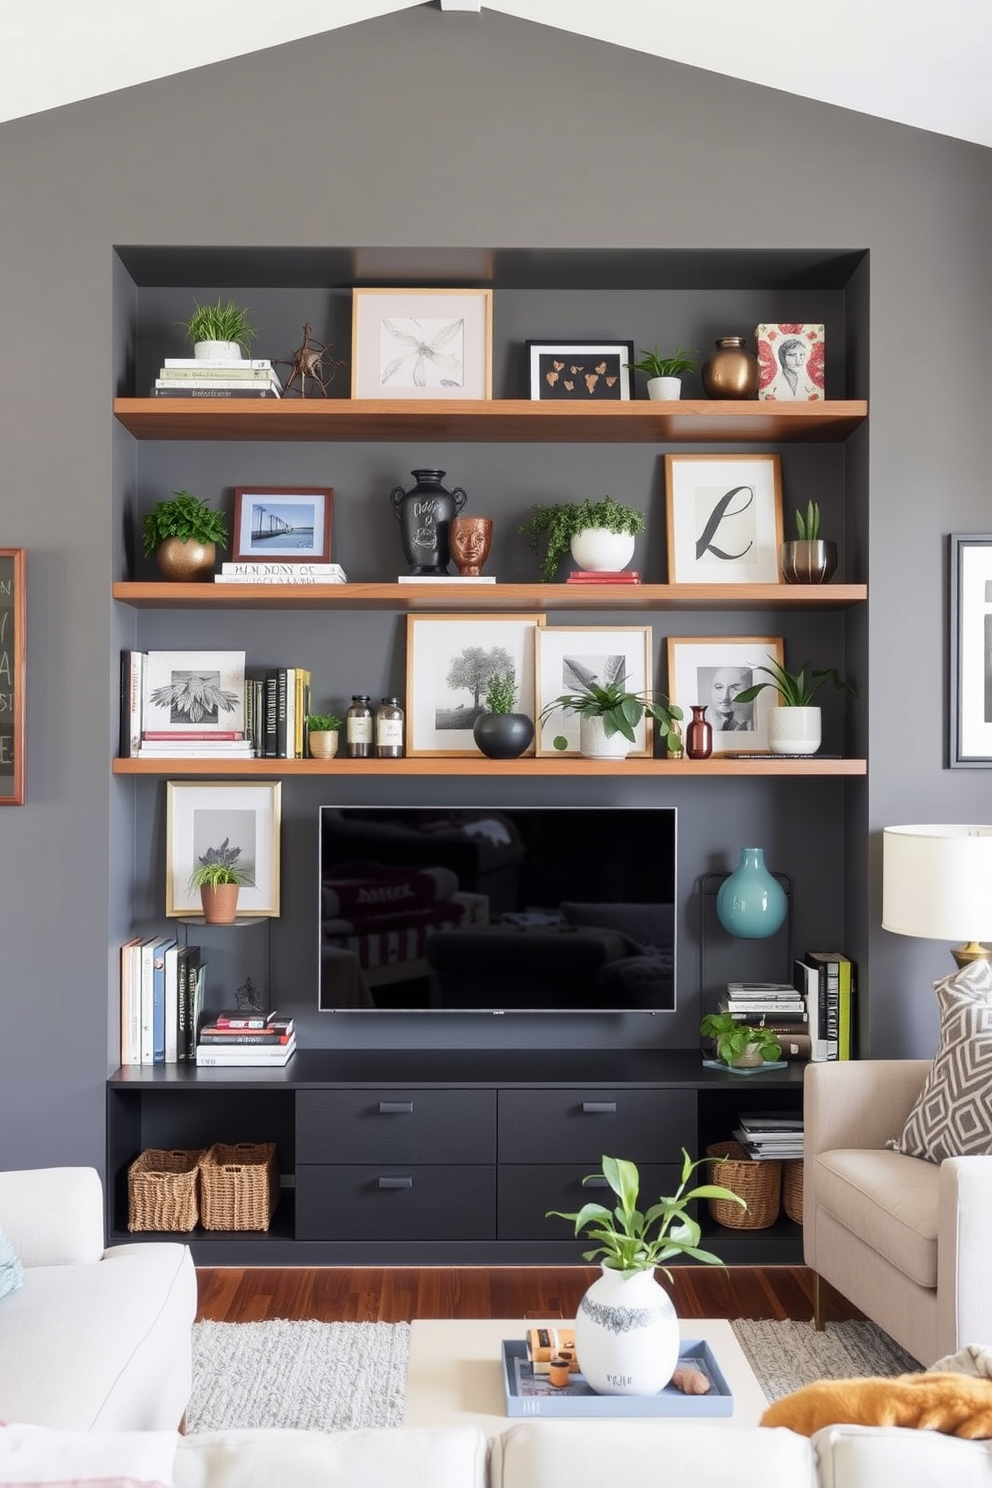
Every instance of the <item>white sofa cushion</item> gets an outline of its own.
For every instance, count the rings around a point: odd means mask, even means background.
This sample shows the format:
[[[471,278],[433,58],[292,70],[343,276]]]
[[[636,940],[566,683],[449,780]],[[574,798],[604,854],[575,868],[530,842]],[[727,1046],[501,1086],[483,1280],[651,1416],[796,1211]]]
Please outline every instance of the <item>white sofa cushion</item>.
[[[331,1433],[296,1430],[258,1429],[194,1434],[180,1439],[173,1468],[175,1488],[486,1488],[486,1435],[477,1427],[349,1430]]]
[[[0,1221],[25,1267],[95,1263],[101,1258],[104,1246],[103,1189],[96,1169],[81,1167],[0,1171]]]
[[[0,1484],[5,1488],[37,1488],[46,1483],[58,1488],[143,1488],[172,1488],[172,1473],[177,1441],[175,1432],[138,1432],[96,1433],[50,1429],[17,1423],[0,1425]]]
[[[836,1425],[822,1429],[810,1438],[818,1459],[820,1488],[880,1488],[887,1484],[897,1484],[899,1488],[975,1488],[992,1488],[992,1441],[967,1441],[932,1431],[911,1429]]]

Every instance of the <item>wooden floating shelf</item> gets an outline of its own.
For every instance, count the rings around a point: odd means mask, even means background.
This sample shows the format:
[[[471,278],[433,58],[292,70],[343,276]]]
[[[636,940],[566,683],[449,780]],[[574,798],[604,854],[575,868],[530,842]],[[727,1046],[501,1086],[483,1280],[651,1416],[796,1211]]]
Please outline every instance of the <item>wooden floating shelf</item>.
[[[114,399],[114,416],[134,437],[144,440],[269,440],[273,441],[406,440],[585,442],[844,442],[868,415],[868,400],[842,400],[797,404],[763,401],[685,400],[665,403],[647,401],[586,405],[511,399],[478,400],[226,399],[119,398]]]
[[[404,758],[400,760],[311,760],[263,759],[219,761],[202,758],[149,759],[121,758],[113,760],[113,774],[137,776],[269,776],[290,777],[336,775],[359,776],[432,776],[487,777],[513,775],[518,777],[613,776],[667,778],[730,776],[866,776],[866,759],[794,758],[745,760],[714,756],[707,761],[650,759],[610,761],[549,757],[496,761],[477,756]]]

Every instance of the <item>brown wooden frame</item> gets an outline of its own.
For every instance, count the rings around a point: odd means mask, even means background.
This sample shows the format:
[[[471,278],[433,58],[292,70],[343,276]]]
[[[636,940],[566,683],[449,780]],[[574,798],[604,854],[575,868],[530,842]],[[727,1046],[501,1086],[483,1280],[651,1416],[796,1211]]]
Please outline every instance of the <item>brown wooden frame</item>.
[[[667,641],[668,691],[671,701],[681,707],[687,720],[693,704],[708,703],[708,699],[696,696],[696,689],[688,690],[681,686],[686,660],[694,649],[701,654],[692,662],[697,673],[700,662],[709,669],[743,666],[752,669],[767,664],[769,657],[784,665],[784,643],[782,637],[764,636],[670,636]],[[767,687],[752,704],[753,729],[736,729],[721,731],[714,726],[713,754],[769,753],[766,719],[768,708],[779,705],[780,699],[773,687]],[[765,673],[752,676],[754,682],[771,681]]]
[[[666,530],[668,577],[670,583],[782,583],[781,546],[784,534],[781,465],[780,454],[747,451],[742,453],[669,453],[665,454]],[[728,502],[732,493],[727,490],[710,515],[713,525],[700,535],[696,526],[697,516],[694,502],[687,502],[675,486],[694,467],[709,469],[712,478],[721,471],[720,488],[735,484],[744,489],[759,471],[765,480],[752,486],[754,535],[758,556],[753,565],[733,558],[721,550],[719,560],[707,559],[706,552],[692,556],[693,543],[701,541],[708,535],[715,540],[725,536],[728,519],[723,516],[723,502]]]
[[[21,805],[25,804],[26,673],[26,548],[0,548],[0,704],[0,805]],[[8,763],[12,764],[11,790],[6,789]],[[7,758],[7,749],[12,753],[12,761]]]
[[[232,559],[241,562],[308,564],[328,563],[331,558],[331,523],[333,488],[298,486],[272,487],[245,487],[235,488],[235,496],[232,547]],[[244,503],[269,498],[288,498],[293,497],[323,497],[323,522],[320,530],[315,523],[314,546],[310,552],[290,551],[275,551],[267,555],[253,549],[243,551],[241,531]]]
[[[407,757],[481,758],[481,752],[471,737],[471,719],[464,728],[450,730],[463,736],[458,743],[446,747],[437,739],[447,731],[422,722],[426,714],[436,711],[437,705],[431,689],[433,657],[429,653],[430,633],[445,634],[441,627],[454,626],[452,634],[462,648],[477,643],[496,627],[514,629],[522,634],[531,629],[535,634],[544,627],[546,618],[543,612],[527,613],[438,613],[407,616],[406,699]],[[532,638],[532,654],[521,662],[516,709],[528,716],[537,716],[534,696],[536,643]],[[533,756],[535,747],[532,743],[524,753]],[[430,743],[420,742],[425,734],[433,737]]]

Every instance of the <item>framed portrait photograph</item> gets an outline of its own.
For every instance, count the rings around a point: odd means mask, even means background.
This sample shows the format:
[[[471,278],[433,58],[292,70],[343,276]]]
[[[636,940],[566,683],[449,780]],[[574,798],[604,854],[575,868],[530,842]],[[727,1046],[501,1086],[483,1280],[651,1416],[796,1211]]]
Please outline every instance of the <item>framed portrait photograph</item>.
[[[26,548],[0,548],[0,805],[23,805],[25,800],[26,634]]]
[[[633,341],[585,341],[567,342],[528,340],[526,344],[529,373],[530,399],[545,401],[567,401],[582,403],[631,400],[633,386],[629,364],[634,361]]]
[[[490,399],[492,383],[492,291],[475,289],[372,289],[353,290],[351,397],[373,399]]]
[[[992,535],[951,534],[949,538],[949,634],[948,767],[992,767]]]
[[[142,733],[162,738],[194,734],[201,738],[227,738],[244,731],[245,651],[148,651],[145,656],[143,673]]]
[[[769,753],[768,714],[779,702],[778,693],[771,687],[765,688],[751,703],[736,702],[737,694],[754,684],[771,679],[755,668],[768,665],[769,657],[782,665],[785,658],[782,637],[755,636],[715,638],[669,637],[668,642],[668,691],[672,702],[678,703],[687,718],[693,705],[706,705],[705,717],[713,726],[713,753]]]
[[[824,363],[825,351],[825,324],[763,323],[756,327],[755,337],[759,368],[759,382],[757,395],[760,400],[800,402],[821,401],[825,399]]]
[[[166,857],[166,916],[171,917],[201,913],[200,891],[188,885],[193,870],[205,863],[224,862],[247,875],[238,895],[238,916],[278,916],[280,909],[280,852],[281,782],[250,783],[217,781],[201,782],[169,781],[167,785]]]
[[[626,691],[642,694],[652,690],[652,630],[650,626],[594,627],[553,626],[539,631],[536,642],[537,678],[537,705],[539,714],[562,694],[573,694],[592,682],[602,685],[621,680]],[[555,707],[538,723],[537,754],[542,757],[580,757],[579,715],[569,708]],[[651,757],[653,752],[653,721],[645,715],[635,729],[635,741],[627,757]],[[563,736],[567,742],[564,749],[555,748],[554,739]]]
[[[780,557],[783,529],[780,456],[776,454],[665,454],[666,530],[669,583],[694,584],[772,584],[782,582]]]
[[[329,488],[285,487],[260,490],[244,487],[235,489],[233,549],[232,559],[308,563],[329,562],[331,554],[331,518],[333,490]]]
[[[545,624],[545,614],[494,615],[446,614],[408,616],[406,690],[408,756],[475,756],[480,753],[473,736],[474,720],[484,712],[487,686],[492,675],[512,672],[518,690],[514,710],[535,720],[535,636]],[[534,754],[533,744],[524,753]]]

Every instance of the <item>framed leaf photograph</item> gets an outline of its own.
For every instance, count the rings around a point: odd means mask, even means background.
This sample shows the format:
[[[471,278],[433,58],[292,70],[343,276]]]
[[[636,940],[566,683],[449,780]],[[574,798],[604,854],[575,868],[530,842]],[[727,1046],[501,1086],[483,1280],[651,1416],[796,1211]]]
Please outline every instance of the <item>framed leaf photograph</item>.
[[[551,706],[559,696],[576,694],[591,682],[602,686],[619,681],[626,691],[640,695],[652,689],[652,627],[648,626],[596,627],[553,626],[540,631],[537,638],[537,699],[539,715],[549,708],[547,716],[539,720],[537,750],[539,757],[580,757],[579,716],[572,708]],[[653,750],[653,724],[646,714],[634,728],[635,741],[627,757],[651,757]],[[555,747],[555,739],[565,739],[564,747]]]
[[[776,584],[781,582],[780,552],[783,534],[780,455],[774,454],[678,454],[665,455],[666,527],[669,582],[681,584]]]
[[[771,687],[764,688],[752,702],[737,702],[737,694],[765,678],[754,668],[768,664],[769,657],[781,664],[784,659],[783,638],[768,636],[714,638],[672,637],[668,639],[668,687],[671,700],[679,705],[687,717],[693,706],[706,705],[705,717],[713,726],[713,754],[769,753],[768,714],[779,702],[778,693]]]
[[[352,359],[352,397],[371,399],[490,399],[492,384],[492,290],[475,289],[369,289],[353,290]]]

